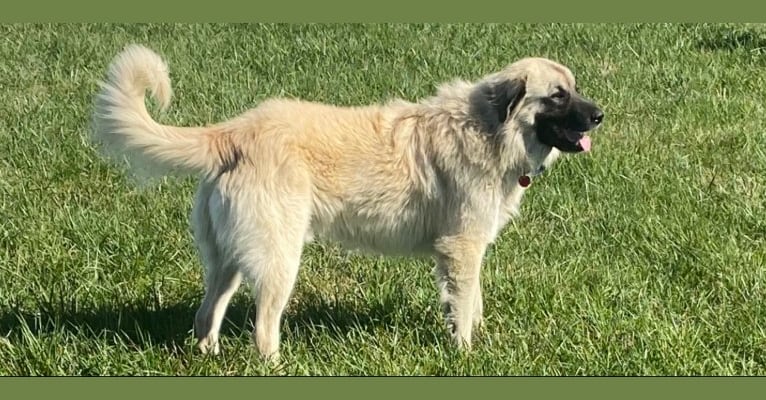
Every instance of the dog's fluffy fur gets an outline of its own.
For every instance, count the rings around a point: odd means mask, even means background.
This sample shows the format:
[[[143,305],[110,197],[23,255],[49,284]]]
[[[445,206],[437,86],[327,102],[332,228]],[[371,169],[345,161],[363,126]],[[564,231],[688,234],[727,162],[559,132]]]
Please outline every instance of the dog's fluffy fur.
[[[231,120],[204,127],[178,127],[159,124],[148,113],[143,96],[148,89],[163,108],[170,103],[171,87],[166,64],[154,51],[132,44],[113,60],[94,107],[94,139],[106,155],[127,160],[130,171],[144,177],[192,173],[202,176],[192,214],[193,232],[206,269],[206,294],[194,320],[199,349],[218,353],[218,333],[228,302],[244,277],[252,283],[257,311],[253,339],[263,357],[278,358],[280,319],[295,282],[304,243],[318,236],[355,248],[387,254],[433,255],[436,262],[435,275],[447,324],[458,346],[470,348],[472,329],[483,320],[479,272],[485,250],[517,210],[524,190],[518,183],[519,176],[531,174],[555,160],[561,152],[583,151],[583,133],[599,124],[603,115],[594,104],[576,94],[573,74],[562,65],[542,58],[526,58],[474,83],[458,81],[442,86],[436,95],[416,103],[398,101],[361,107],[342,107],[288,99],[271,99]]]

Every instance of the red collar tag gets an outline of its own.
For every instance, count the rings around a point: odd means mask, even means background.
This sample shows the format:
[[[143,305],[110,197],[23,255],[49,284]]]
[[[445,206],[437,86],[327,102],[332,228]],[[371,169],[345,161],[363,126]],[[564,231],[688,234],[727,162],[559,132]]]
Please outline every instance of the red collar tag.
[[[521,177],[520,175],[518,182],[520,186],[525,188],[529,186],[531,182],[531,178],[527,175],[522,175]]]

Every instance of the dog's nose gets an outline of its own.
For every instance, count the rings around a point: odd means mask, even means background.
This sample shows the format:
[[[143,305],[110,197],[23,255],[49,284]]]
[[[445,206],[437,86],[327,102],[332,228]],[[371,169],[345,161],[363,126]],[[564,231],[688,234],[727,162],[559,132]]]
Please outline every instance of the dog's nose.
[[[604,117],[604,113],[600,110],[596,109],[591,116],[591,122],[596,125],[598,125],[602,122]]]

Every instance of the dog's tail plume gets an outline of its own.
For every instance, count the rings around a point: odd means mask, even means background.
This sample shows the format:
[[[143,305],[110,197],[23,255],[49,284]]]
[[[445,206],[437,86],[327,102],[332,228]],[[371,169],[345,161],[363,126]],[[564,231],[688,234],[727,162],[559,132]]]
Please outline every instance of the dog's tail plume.
[[[153,178],[170,174],[184,175],[193,173],[210,175],[215,173],[238,157],[239,153],[231,143],[231,135],[222,127],[179,127],[163,125],[155,121],[148,112],[144,96],[147,89],[163,111],[169,106],[172,92],[167,66],[160,56],[148,48],[138,45],[130,45],[114,58],[109,67],[105,81],[96,97],[92,122],[92,138],[104,155],[115,160],[125,161],[133,176],[144,179]]]

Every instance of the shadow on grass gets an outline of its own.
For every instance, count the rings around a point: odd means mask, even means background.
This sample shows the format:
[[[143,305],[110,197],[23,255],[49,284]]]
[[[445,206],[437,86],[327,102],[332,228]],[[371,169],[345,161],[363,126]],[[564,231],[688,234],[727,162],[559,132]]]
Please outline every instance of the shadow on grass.
[[[316,335],[317,331],[334,339],[342,340],[347,337],[350,332],[362,333],[375,336],[394,330],[397,325],[408,331],[427,326],[434,326],[434,334],[419,335],[420,341],[425,345],[430,345],[439,340],[439,334],[443,333],[440,327],[441,318],[434,309],[424,309],[409,303],[405,299],[388,296],[371,303],[358,303],[354,304],[346,301],[331,301],[321,298],[313,298],[298,304],[287,311],[283,324],[283,332],[288,332],[292,335],[294,340],[311,342],[311,336]]]
[[[112,343],[121,341],[136,349],[147,349],[155,346],[182,353],[191,350],[190,344],[194,343],[192,326],[198,304],[190,298],[180,302],[159,307],[144,307],[137,305],[80,310],[75,311],[62,309],[32,313],[9,312],[0,315],[0,334],[14,341],[28,332],[35,336],[57,335],[62,333]],[[386,329],[396,321],[402,321],[415,327],[430,323],[434,316],[424,310],[414,309],[402,300],[391,297],[383,298],[373,304],[353,304],[349,302],[328,301],[319,297],[311,297],[295,304],[288,309],[283,317],[282,328],[283,334],[289,334],[299,341],[311,341],[313,335],[325,335],[341,340],[351,331],[371,333]],[[221,332],[221,337],[249,337],[255,316],[254,309],[247,298],[236,299],[229,306]]]
[[[121,308],[112,307],[77,310],[69,310],[61,308],[52,310],[41,310],[35,313],[23,312],[11,312],[0,315],[0,334],[19,338],[27,332],[36,337],[41,336],[64,334],[110,342],[122,341],[133,347],[146,348],[159,345],[177,349],[182,348],[185,340],[190,336],[192,323],[195,310],[187,304],[180,303],[153,309],[132,305]]]

